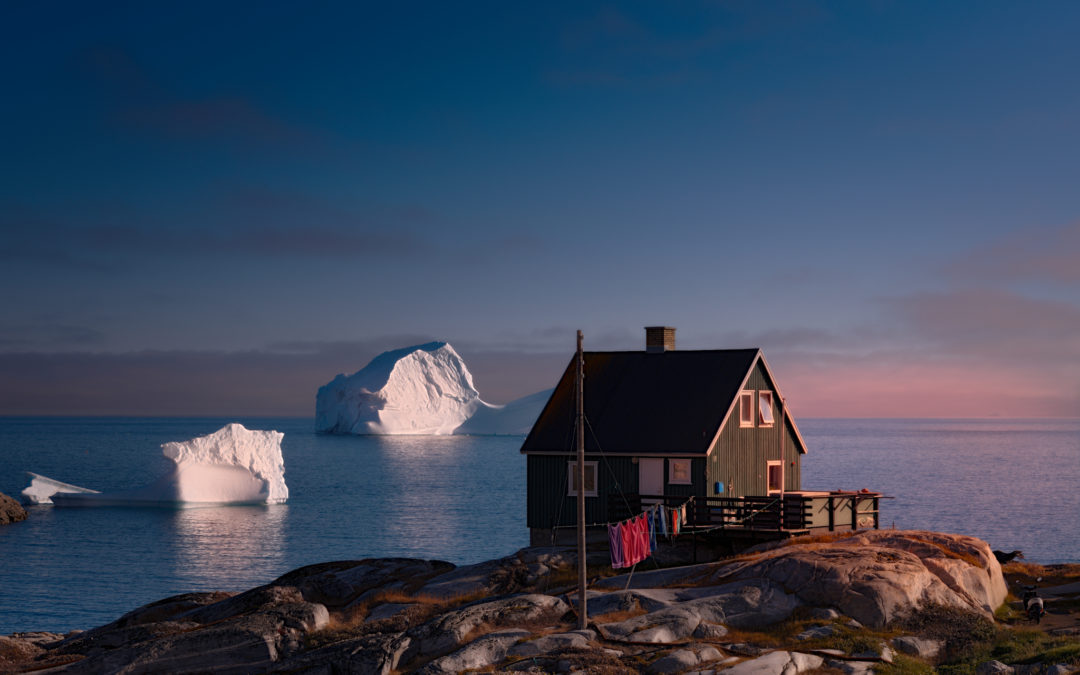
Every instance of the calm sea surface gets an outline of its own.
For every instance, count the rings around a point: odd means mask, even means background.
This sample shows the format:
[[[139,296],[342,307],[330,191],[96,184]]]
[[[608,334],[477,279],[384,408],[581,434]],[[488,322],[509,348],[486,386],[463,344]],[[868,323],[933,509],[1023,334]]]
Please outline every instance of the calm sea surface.
[[[31,507],[29,521],[0,528],[0,634],[30,630],[64,631],[101,625],[140,605],[183,591],[248,589],[307,563],[378,556],[412,556],[467,563],[506,555],[528,543],[525,521],[525,461],[518,453],[521,437],[340,437],[313,434],[311,419],[0,418],[0,492],[17,497],[31,471],[98,490],[118,490],[148,483],[169,468],[158,446],[213,432],[228,422],[239,421],[249,428],[281,430],[290,500],[282,506],[185,509]],[[986,539],[995,549],[1023,549],[1029,559],[1045,563],[1080,561],[1080,420],[805,420],[799,423],[811,451],[803,463],[803,486],[809,489],[876,489],[896,498],[883,502],[882,525],[967,533]]]

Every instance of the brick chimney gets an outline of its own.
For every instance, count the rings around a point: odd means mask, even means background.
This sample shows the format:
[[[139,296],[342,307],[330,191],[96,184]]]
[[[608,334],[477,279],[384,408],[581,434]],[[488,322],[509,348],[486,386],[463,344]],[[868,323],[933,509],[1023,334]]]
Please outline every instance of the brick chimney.
[[[653,326],[651,327],[645,327],[646,333],[646,353],[661,353],[675,350],[675,327]]]

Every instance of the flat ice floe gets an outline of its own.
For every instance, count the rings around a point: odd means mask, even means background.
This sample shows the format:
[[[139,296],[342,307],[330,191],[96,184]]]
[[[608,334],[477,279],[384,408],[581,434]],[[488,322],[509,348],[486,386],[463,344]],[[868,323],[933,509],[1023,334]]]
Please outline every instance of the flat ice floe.
[[[31,472],[32,482],[22,493],[24,502],[31,504],[54,504],[58,506],[92,506],[141,505],[184,506],[283,503],[288,498],[281,444],[284,434],[276,431],[250,430],[234,422],[211,434],[182,442],[169,442],[162,445],[162,454],[175,464],[170,471],[149,485],[122,491],[100,492],[62,482]]]

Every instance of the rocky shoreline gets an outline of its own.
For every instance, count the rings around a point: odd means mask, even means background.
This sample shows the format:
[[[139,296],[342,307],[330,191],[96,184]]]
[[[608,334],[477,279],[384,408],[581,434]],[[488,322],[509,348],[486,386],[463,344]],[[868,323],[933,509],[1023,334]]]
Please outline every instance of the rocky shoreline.
[[[8,524],[25,520],[28,516],[27,512],[18,501],[3,493],[0,493],[0,525]]]
[[[992,622],[1009,594],[1001,568],[985,542],[971,537],[930,532],[883,530],[841,536],[807,537],[715,562],[615,575],[597,559],[588,596],[589,629],[576,631],[574,552],[560,548],[528,548],[501,559],[458,568],[447,562],[410,559],[377,559],[324,563],[295,570],[270,583],[242,593],[190,593],[143,606],[104,626],[72,634],[20,633],[0,638],[0,672],[95,673],[392,673],[526,672],[675,673],[930,672],[958,648],[940,626],[972,626],[959,634],[976,633]],[[1049,665],[1036,670],[1007,667],[993,672],[1075,672],[1075,665]]]

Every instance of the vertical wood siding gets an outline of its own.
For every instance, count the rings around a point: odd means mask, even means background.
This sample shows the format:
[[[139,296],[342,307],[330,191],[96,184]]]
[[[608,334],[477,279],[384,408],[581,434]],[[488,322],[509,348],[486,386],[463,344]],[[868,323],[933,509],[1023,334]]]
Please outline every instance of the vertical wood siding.
[[[574,455],[557,456],[529,455],[527,459],[527,524],[529,528],[549,529],[556,526],[574,526],[576,522],[576,498],[567,495],[567,480],[568,462],[575,460]],[[639,489],[638,464],[634,463],[632,457],[607,457],[596,455],[586,455],[586,462],[597,461],[597,497],[586,497],[586,524],[609,522],[607,507],[610,495],[637,494]],[[688,497],[695,494],[704,494],[707,478],[705,458],[691,459],[691,472],[693,484],[670,484],[670,464],[665,457],[664,466],[665,494]]]
[[[784,490],[799,490],[801,485],[801,458],[793,431],[784,421],[784,412],[774,384],[768,378],[759,361],[748,379],[744,390],[754,390],[754,427],[740,427],[740,412],[738,403],[713,447],[708,460],[707,494],[713,496],[735,497],[767,495],[767,470],[767,460],[782,460],[784,464]],[[773,391],[773,406],[774,424],[770,427],[758,426],[758,391]],[[724,490],[718,493],[715,489],[717,481],[724,483]]]
[[[576,523],[577,513],[576,497],[567,496],[567,483],[568,462],[577,460],[574,455],[557,456],[539,455],[528,455],[527,460],[527,525],[531,528],[550,528],[556,526],[572,526]],[[638,488],[637,465],[632,463],[630,457],[603,457],[595,455],[586,455],[585,462],[597,461],[597,496],[585,498],[585,518],[587,524],[607,522],[607,506],[609,495],[636,493]]]

